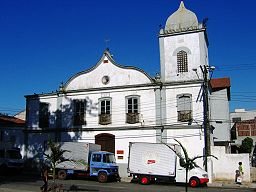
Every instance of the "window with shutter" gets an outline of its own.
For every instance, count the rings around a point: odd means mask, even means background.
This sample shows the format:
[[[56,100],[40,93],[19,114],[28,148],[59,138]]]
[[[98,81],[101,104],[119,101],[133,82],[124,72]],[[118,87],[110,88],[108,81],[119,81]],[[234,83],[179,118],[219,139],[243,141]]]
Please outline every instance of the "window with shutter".
[[[181,94],[183,95],[178,95],[177,98],[177,109],[178,117],[178,121],[185,122],[190,121],[192,118],[192,96],[189,94]]]
[[[126,123],[132,124],[140,122],[139,121],[139,97],[137,96],[131,96],[126,98],[126,106],[127,110],[126,115]]]
[[[111,124],[111,99],[101,99],[99,103],[100,103],[100,109],[99,120],[99,124],[104,125]]]

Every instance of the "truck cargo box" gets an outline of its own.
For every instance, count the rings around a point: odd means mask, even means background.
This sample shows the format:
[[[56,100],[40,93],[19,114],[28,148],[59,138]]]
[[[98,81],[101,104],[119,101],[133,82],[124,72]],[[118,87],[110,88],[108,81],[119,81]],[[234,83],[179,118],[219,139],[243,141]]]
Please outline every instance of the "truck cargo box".
[[[59,164],[58,164],[56,168],[63,169],[82,170],[87,171],[87,170],[89,166],[89,158],[91,153],[95,151],[99,151],[101,150],[101,146],[96,144],[81,142],[62,142],[60,143],[62,151],[63,150],[65,150],[70,151],[63,154],[64,158],[69,160],[71,161],[66,161]]]
[[[164,176],[175,177],[176,163],[176,154],[174,151],[164,144],[160,143],[149,143],[131,142],[129,146],[129,153],[128,172],[132,174],[136,174],[137,173],[142,174],[159,175]]]

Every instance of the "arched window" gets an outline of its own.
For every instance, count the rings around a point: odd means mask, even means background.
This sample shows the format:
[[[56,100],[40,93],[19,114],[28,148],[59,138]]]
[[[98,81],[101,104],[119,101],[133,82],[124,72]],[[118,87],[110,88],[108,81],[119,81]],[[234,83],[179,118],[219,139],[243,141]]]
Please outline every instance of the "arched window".
[[[182,50],[178,52],[177,55],[177,63],[178,73],[187,72],[188,72],[188,65],[187,52],[186,52]]]
[[[99,124],[104,125],[111,124],[111,98],[101,98],[99,101],[100,106],[99,117]]]
[[[126,97],[126,123],[133,124],[138,123],[139,121],[139,114],[140,116],[139,109],[140,102],[139,100],[139,96],[137,96],[133,95],[135,96],[130,96]]]
[[[179,94],[181,95],[177,95],[177,109],[178,117],[178,121],[185,122],[190,121],[192,118],[192,95],[190,94]]]

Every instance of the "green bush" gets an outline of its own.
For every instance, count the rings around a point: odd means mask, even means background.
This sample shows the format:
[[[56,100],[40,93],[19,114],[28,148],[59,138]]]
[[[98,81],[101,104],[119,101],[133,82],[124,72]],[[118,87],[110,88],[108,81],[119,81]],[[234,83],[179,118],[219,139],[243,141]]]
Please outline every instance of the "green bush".
[[[242,144],[239,148],[239,153],[251,153],[253,145],[253,139],[249,137],[246,137],[243,141],[242,139]]]

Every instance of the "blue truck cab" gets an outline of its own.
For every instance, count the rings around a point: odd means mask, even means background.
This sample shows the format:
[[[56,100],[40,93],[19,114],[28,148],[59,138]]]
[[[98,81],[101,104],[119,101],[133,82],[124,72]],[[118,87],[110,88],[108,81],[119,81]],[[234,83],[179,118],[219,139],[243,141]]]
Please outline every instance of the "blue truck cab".
[[[112,178],[118,181],[120,181],[120,178],[118,172],[118,166],[116,163],[115,157],[113,153],[108,152],[104,151],[99,151],[97,152],[92,152],[90,158],[90,176],[96,176],[98,179],[98,181],[103,183]]]
[[[92,177],[97,178],[99,182],[106,182],[109,180],[121,181],[118,172],[118,166],[116,163],[115,156],[113,153],[105,151],[101,151],[101,146],[97,144],[90,143],[84,142],[62,142],[56,144],[61,147],[61,150],[65,150],[63,157],[64,161],[61,162],[56,165],[55,170],[58,179],[65,179],[68,177]],[[48,148],[45,152],[45,154],[52,155],[52,151]]]

